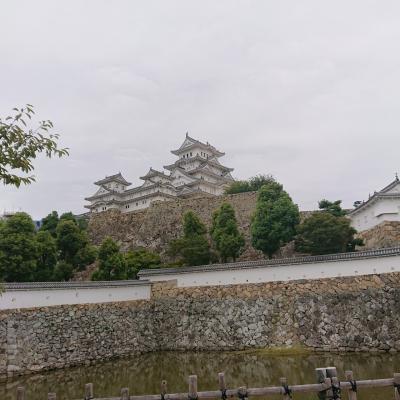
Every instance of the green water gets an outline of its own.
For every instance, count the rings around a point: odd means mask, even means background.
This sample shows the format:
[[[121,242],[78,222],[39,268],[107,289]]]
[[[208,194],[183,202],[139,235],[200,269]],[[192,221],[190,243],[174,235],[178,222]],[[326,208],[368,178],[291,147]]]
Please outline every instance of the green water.
[[[394,372],[400,372],[400,355],[379,354],[375,355],[354,353],[345,355],[333,354],[285,355],[272,355],[260,352],[248,353],[178,353],[166,352],[147,354],[127,359],[115,360],[92,365],[54,371],[17,378],[0,383],[0,400],[15,400],[17,386],[21,385],[27,387],[26,400],[45,400],[49,391],[57,392],[57,400],[83,399],[85,383],[93,382],[95,397],[104,397],[119,396],[121,387],[128,387],[131,395],[142,394],[158,394],[161,380],[167,379],[169,392],[187,392],[187,375],[194,374],[198,375],[198,390],[217,390],[217,372],[225,372],[228,388],[236,388],[240,386],[257,387],[279,385],[279,377],[287,377],[290,384],[316,383],[314,369],[318,367],[336,366],[341,380],[346,369],[352,370],[356,379],[383,378],[392,377]],[[359,390],[359,400],[385,400],[393,398],[393,388]],[[317,399],[316,395],[294,395],[294,399]],[[278,395],[269,399],[282,399]]]

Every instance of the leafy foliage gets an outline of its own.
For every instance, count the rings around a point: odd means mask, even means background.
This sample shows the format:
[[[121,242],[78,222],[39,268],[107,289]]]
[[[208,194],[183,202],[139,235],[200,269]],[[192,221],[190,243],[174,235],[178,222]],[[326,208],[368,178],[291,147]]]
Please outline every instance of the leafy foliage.
[[[95,262],[97,258],[98,251],[97,247],[89,244],[84,245],[86,246],[80,248],[77,252],[74,257],[74,267],[78,269],[78,270],[82,270],[87,266]]]
[[[341,204],[342,200],[337,200],[333,202],[324,199],[320,201],[319,202],[319,209],[320,209],[331,214],[331,215],[339,217],[342,216],[346,215],[346,211],[342,209]]]
[[[49,158],[55,155],[60,157],[68,155],[68,149],[64,148],[59,148],[57,142],[59,138],[59,134],[51,134],[47,133],[54,127],[51,121],[40,121],[37,127],[34,129],[27,127],[27,121],[31,119],[34,114],[33,106],[29,104],[22,108],[13,108],[14,115],[6,117],[4,120],[0,118],[0,181],[7,185],[13,185],[18,187],[22,184],[29,184],[35,181],[35,177],[29,174],[34,170],[33,161],[39,153],[43,153]]]
[[[100,247],[98,256],[99,264],[98,270],[95,271],[92,276],[92,280],[96,281],[105,280],[118,280],[125,279],[126,275],[126,265],[124,257],[120,252],[119,245],[109,237],[102,242]]]
[[[50,281],[54,279],[54,270],[57,263],[57,244],[55,239],[49,231],[40,231],[36,234],[37,254],[37,265],[35,275],[35,281]]]
[[[210,246],[206,234],[207,230],[205,226],[194,212],[190,211],[185,213],[183,219],[183,229],[184,233],[182,237],[171,242],[169,250],[170,255],[181,258],[182,264],[192,266],[196,265],[209,264],[211,257]]]
[[[299,222],[299,211],[297,205],[294,204],[287,192],[283,190],[283,186],[275,181],[271,181],[267,184],[263,185],[259,191],[257,200],[256,209],[252,220],[251,229],[252,243],[254,248],[260,250],[270,258],[279,248],[293,239],[296,231],[295,229]]]
[[[213,213],[213,217],[212,226],[210,232],[217,251],[222,262],[226,262],[231,258],[234,262],[242,251],[245,243],[244,236],[239,232],[235,213],[233,207],[228,203],[223,203],[219,209]]]
[[[231,194],[247,192],[253,191],[257,191],[264,185],[274,181],[274,178],[270,175],[258,175],[246,180],[240,180],[232,182],[229,186],[225,191],[226,194]]]
[[[60,219],[56,229],[57,239],[57,245],[60,255],[60,259],[72,264],[74,263],[75,256],[77,255],[78,251],[87,246],[88,240],[85,233],[81,231],[75,221],[67,219]]]
[[[42,219],[42,224],[40,228],[40,231],[47,231],[52,235],[55,239],[57,235],[56,230],[59,220],[58,212],[56,211],[52,211],[52,212]]]
[[[67,281],[71,279],[73,275],[74,269],[73,265],[64,260],[60,260],[57,264],[54,271],[53,276],[53,280],[56,281]]]
[[[354,251],[356,245],[363,245],[362,240],[354,238],[356,231],[350,224],[350,220],[341,216],[336,216],[329,212],[316,212],[305,220],[298,227],[298,232],[295,243],[296,250],[302,252],[314,255],[338,253],[350,251]]]
[[[132,251],[128,251],[124,256],[126,265],[126,279],[137,279],[138,272],[142,269],[147,269],[160,268],[161,261],[159,255],[155,253],[142,248],[137,250]]]
[[[24,281],[28,282],[34,280],[37,263],[37,244],[35,238],[35,228],[31,217],[25,213],[17,213],[0,226],[0,278],[7,282],[11,282]]]
[[[4,221],[0,221],[0,280],[13,281],[46,281],[70,279],[76,269],[81,269],[95,261],[97,254],[97,248],[89,244],[85,231],[81,230],[74,217],[71,221],[70,212],[66,218],[58,218],[58,213],[54,211],[43,219],[43,224],[40,230],[36,232],[34,224],[30,216],[24,213],[17,213]]]

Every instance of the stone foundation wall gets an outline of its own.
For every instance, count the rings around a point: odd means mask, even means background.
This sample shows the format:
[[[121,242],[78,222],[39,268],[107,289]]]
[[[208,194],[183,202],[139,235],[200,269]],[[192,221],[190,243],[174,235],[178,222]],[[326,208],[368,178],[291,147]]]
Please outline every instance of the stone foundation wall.
[[[253,347],[271,347],[304,346],[314,350],[361,351],[400,351],[400,273],[347,278],[336,278],[311,281],[298,281],[286,283],[268,283],[220,287],[178,288],[160,283],[153,285],[156,325],[163,327],[168,334],[160,337],[161,348],[172,350],[224,350],[243,349]]]
[[[400,246],[400,222],[396,221],[386,221],[368,230],[358,233],[360,234],[356,235],[364,240],[365,245],[360,248],[366,250],[371,249],[384,248]]]
[[[226,200],[234,207],[240,230],[244,233],[246,244],[245,250],[240,260],[262,259],[262,253],[253,249],[250,244],[250,221],[256,205],[256,192],[248,192],[239,194],[209,197],[201,197],[186,199],[177,199],[172,201],[155,203],[146,209],[127,213],[122,213],[116,210],[111,210],[91,215],[88,229],[90,238],[95,244],[99,244],[106,236],[110,236],[121,243],[123,250],[145,247],[160,254],[167,261],[166,251],[170,241],[182,235],[182,220],[184,213],[190,210],[194,211],[206,225],[210,228],[213,212]]]
[[[238,194],[209,197],[199,197],[187,199],[176,199],[172,201],[155,203],[146,209],[123,214],[117,209],[91,215],[88,230],[91,241],[96,244],[100,244],[105,237],[109,236],[120,243],[123,251],[140,247],[144,247],[159,253],[164,261],[170,261],[166,253],[171,240],[178,238],[182,233],[182,223],[183,215],[188,211],[194,211],[206,225],[210,229],[213,212],[220,207],[223,202],[229,202],[234,208],[240,231],[245,235],[245,248],[238,261],[258,260],[265,258],[261,252],[254,249],[251,245],[250,228],[251,220],[256,204],[257,192],[247,192]],[[275,257],[291,257],[295,255],[294,243],[290,243],[278,251]],[[301,212],[302,219],[308,217],[313,212]]]
[[[35,309],[24,309],[1,312],[0,321],[0,375],[24,374],[41,370],[60,368],[123,356],[138,352],[144,352],[153,350],[155,340],[153,333],[152,305],[150,302],[136,301],[134,302],[108,303],[92,305],[77,305],[46,307]]]
[[[400,273],[284,283],[280,282],[216,287],[188,288],[176,288],[172,282],[154,284],[151,300],[120,303],[108,303],[96,305],[62,306],[1,312],[0,317],[0,375],[28,373],[44,369],[57,368],[143,352],[166,350],[234,350],[251,348],[300,346],[312,350],[335,351],[400,351]]]

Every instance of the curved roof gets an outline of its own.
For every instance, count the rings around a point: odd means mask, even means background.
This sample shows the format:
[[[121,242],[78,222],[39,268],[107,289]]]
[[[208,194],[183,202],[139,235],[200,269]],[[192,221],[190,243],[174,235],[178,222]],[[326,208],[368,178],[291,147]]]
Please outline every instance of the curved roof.
[[[106,176],[105,178],[98,181],[93,184],[97,185],[101,185],[112,182],[117,182],[123,184],[124,186],[128,186],[132,184],[126,180],[125,179],[120,172],[117,174],[115,174],[110,176]]]
[[[179,155],[196,147],[200,147],[204,149],[209,151],[217,157],[220,157],[226,154],[222,152],[221,152],[207,142],[208,143],[204,143],[198,140],[191,137],[186,132],[186,136],[184,141],[180,147],[176,150],[172,150],[171,153],[175,155]]]
[[[143,180],[147,180],[150,178],[155,176],[159,176],[166,179],[171,180],[171,177],[163,172],[156,170],[151,167],[150,167],[149,171],[143,176],[139,178]]]
[[[349,216],[356,214],[360,211],[369,206],[375,203],[378,199],[385,198],[400,198],[400,192],[398,193],[390,193],[390,191],[398,185],[400,185],[400,181],[397,175],[396,176],[395,180],[378,192],[375,192],[367,201],[363,202],[355,208],[348,213]]]

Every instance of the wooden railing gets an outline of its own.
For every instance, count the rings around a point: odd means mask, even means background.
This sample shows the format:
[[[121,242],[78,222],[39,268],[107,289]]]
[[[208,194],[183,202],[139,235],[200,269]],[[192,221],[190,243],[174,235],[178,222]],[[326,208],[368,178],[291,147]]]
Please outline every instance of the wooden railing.
[[[218,373],[219,390],[197,392],[197,376],[193,375],[189,376],[189,387],[187,393],[168,393],[166,380],[161,382],[160,394],[131,396],[130,397],[128,388],[122,388],[120,396],[114,397],[99,398],[94,396],[93,383],[86,383],[81,399],[88,400],[184,400],[217,399],[226,400],[230,398],[236,398],[240,400],[246,400],[250,397],[258,396],[281,395],[283,400],[287,400],[291,399],[294,393],[308,393],[315,394],[317,399],[324,400],[332,399],[337,400],[342,399],[357,400],[358,392],[358,388],[373,388],[394,387],[394,400],[400,400],[400,373],[395,373],[393,378],[381,379],[361,380],[357,381],[354,379],[352,371],[345,371],[345,381],[339,381],[337,375],[336,367],[330,367],[326,368],[316,368],[317,383],[312,384],[294,385],[289,385],[286,378],[281,378],[279,386],[255,388],[240,387],[236,389],[228,389],[225,381],[225,377],[224,373]],[[25,393],[25,387],[17,387],[17,400],[29,400]],[[47,394],[47,400],[57,400],[57,394],[52,392]]]

